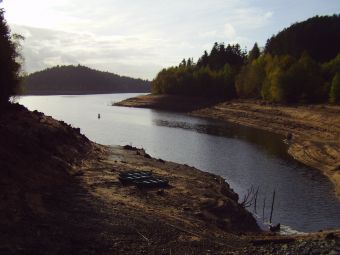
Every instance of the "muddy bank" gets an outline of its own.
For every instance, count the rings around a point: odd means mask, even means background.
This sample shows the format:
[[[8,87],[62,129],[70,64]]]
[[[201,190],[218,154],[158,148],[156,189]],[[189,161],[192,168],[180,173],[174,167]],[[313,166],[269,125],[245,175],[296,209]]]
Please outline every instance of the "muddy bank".
[[[215,105],[220,101],[216,99],[212,99],[210,100],[204,99],[197,97],[192,97],[190,98],[181,96],[171,95],[154,95],[148,94],[150,95],[136,96],[138,97],[129,98],[120,102],[114,103],[115,106],[120,106],[141,108],[145,108],[163,110],[181,112],[188,112]]]
[[[57,121],[38,112],[31,112],[19,105],[12,105],[6,112],[0,114],[0,230],[0,254],[184,254],[198,254],[213,251],[218,255],[230,250],[238,250],[251,244],[249,233],[261,234],[257,225],[251,214],[238,204],[238,197],[220,177],[203,172],[188,166],[151,158],[144,151],[131,148],[127,150],[121,147],[105,147],[91,142],[77,130],[62,122]],[[144,190],[131,186],[123,186],[118,179],[119,173],[132,170],[147,170],[168,180],[170,184],[169,188]]]
[[[202,109],[191,113],[192,115],[217,119],[270,131],[276,133],[281,134],[285,137],[290,136],[288,153],[297,160],[307,165],[320,170],[331,180],[334,185],[336,195],[340,198],[340,106],[321,105],[299,106],[285,106],[271,105],[258,101],[234,101],[221,103],[209,108]]]
[[[172,110],[171,106],[176,105],[176,109],[180,108],[195,116],[217,119],[265,130],[286,136],[291,137],[288,144],[290,144],[288,153],[297,160],[307,165],[320,170],[331,180],[334,185],[336,195],[340,198],[340,106],[322,105],[296,106],[284,106],[268,104],[262,101],[250,100],[238,100],[219,103],[206,107],[203,103],[195,104],[194,110],[184,105],[192,103],[192,99],[186,99],[182,98],[183,104],[179,103],[171,96],[148,95],[128,99],[118,103],[116,105],[132,107],[140,107],[158,109],[161,100],[166,101],[167,108],[162,107],[161,109]]]

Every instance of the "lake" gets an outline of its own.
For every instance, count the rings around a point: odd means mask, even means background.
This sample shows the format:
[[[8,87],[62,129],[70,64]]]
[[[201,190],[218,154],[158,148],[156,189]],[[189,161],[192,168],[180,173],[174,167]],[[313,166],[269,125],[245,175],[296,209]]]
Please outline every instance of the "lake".
[[[262,223],[262,204],[266,198],[265,221],[269,218],[272,193],[276,190],[276,198],[274,206],[273,222],[283,224],[285,230],[290,231],[294,230],[306,232],[332,228],[340,228],[340,201],[335,198],[330,181],[317,170],[312,169],[297,162],[287,154],[287,147],[281,136],[255,129],[231,124],[224,122],[192,117],[185,114],[145,109],[110,106],[114,103],[138,94],[106,94],[102,95],[56,96],[27,96],[20,98],[19,102],[31,110],[37,110],[58,119],[80,128],[82,133],[95,142],[107,145],[131,145],[144,148],[153,157],[190,165],[205,171],[220,175],[224,178],[239,195],[241,200],[251,187],[259,188],[257,208],[258,222]],[[254,212],[254,208],[250,207],[249,211]],[[101,113],[101,119],[96,117]]]

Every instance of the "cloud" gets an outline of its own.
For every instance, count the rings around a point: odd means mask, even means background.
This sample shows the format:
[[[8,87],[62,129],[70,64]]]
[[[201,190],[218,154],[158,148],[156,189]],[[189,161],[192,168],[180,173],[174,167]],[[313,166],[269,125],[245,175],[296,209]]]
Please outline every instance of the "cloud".
[[[228,21],[238,26],[241,26],[245,28],[252,29],[257,29],[262,27],[268,25],[270,20],[273,16],[273,12],[271,11],[265,11],[261,9],[257,8],[242,8],[240,9],[234,10],[232,15],[228,18]]]
[[[114,72],[123,75],[151,79],[163,67],[156,62],[160,57],[164,57],[162,64],[172,64],[175,60],[173,55],[167,56],[166,51],[172,51],[176,47],[184,47],[183,45],[168,41],[158,38],[154,38],[142,35],[120,36],[116,35],[108,36],[100,36],[90,33],[74,33],[16,25],[12,25],[12,30],[25,36],[26,37],[23,43],[23,54],[25,58],[25,71],[32,72],[56,65],[83,64],[102,70]],[[131,67],[130,71],[128,66]]]
[[[199,38],[206,39],[210,38],[211,43],[215,41],[221,42],[232,43],[230,44],[238,43],[242,46],[252,46],[258,36],[260,31],[262,32],[266,27],[270,26],[274,13],[273,11],[257,7],[251,6],[244,1],[242,2],[233,3],[232,8],[223,8],[219,11],[217,10],[211,13],[212,19],[216,21],[208,24],[212,24],[209,26],[201,25],[200,27],[203,31],[199,31]]]
[[[234,27],[229,23],[225,24],[225,26],[224,31],[226,36],[228,40],[234,40],[236,37],[236,32]]]
[[[251,6],[249,1],[225,0],[188,0],[184,1],[168,0],[159,1],[155,0],[128,1],[122,0],[97,0],[95,4],[88,0],[34,0],[26,1],[12,0],[5,1],[6,17],[14,31],[24,35],[26,39],[24,43],[24,54],[26,61],[26,71],[31,72],[58,64],[85,64],[98,69],[110,71],[125,75],[152,79],[161,68],[179,63],[181,59],[191,57],[198,58],[205,50],[209,50],[215,41],[245,45],[251,46],[254,42],[251,36],[254,30],[264,27],[269,23],[273,16],[273,12],[265,8]]]

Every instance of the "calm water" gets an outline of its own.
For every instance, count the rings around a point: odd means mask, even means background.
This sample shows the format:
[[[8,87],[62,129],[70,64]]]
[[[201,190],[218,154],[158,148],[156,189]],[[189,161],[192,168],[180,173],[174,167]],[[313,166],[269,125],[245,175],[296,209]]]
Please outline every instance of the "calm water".
[[[258,214],[262,217],[262,203],[265,196],[267,203],[265,218],[268,219],[270,210],[269,206],[274,188],[277,194],[273,219],[274,223],[279,222],[299,231],[316,231],[322,229],[340,227],[340,201],[336,200],[332,192],[332,185],[319,171],[309,168],[293,160],[286,152],[286,146],[282,141],[282,137],[258,130],[200,118],[192,117],[182,114],[144,109],[117,107],[112,107],[111,103],[137,94],[107,94],[105,95],[58,96],[31,96],[23,97],[19,101],[31,110],[38,110],[57,119],[62,120],[76,127],[80,127],[82,132],[92,140],[105,145],[131,145],[145,148],[148,153],[155,157],[187,164],[223,176],[235,191],[242,197],[251,186],[259,187]],[[101,119],[97,119],[97,113],[101,113]]]

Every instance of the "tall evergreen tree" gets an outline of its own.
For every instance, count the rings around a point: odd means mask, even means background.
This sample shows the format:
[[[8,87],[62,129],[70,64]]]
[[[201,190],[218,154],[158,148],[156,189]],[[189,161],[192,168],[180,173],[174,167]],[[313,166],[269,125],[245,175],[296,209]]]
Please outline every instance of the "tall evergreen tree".
[[[17,60],[19,55],[16,50],[16,45],[13,41],[10,32],[9,28],[5,20],[4,15],[4,10],[0,8],[0,110],[7,104],[10,97],[16,93],[20,80],[19,75],[20,69],[20,65]]]
[[[197,62],[197,66],[200,68],[201,67],[206,67],[208,65],[209,57],[209,56],[206,50],[205,50],[203,55],[201,56]]]
[[[258,58],[260,55],[260,50],[257,43],[255,43],[252,49],[249,53],[248,56],[248,60],[250,64],[253,60],[254,60]]]

